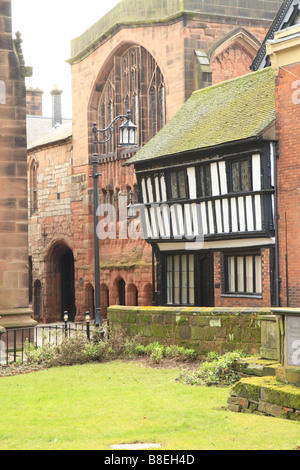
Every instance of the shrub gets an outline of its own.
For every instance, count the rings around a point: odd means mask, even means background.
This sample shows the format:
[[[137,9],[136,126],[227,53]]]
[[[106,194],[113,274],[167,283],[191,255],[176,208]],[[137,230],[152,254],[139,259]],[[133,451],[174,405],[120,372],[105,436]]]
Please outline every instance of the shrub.
[[[73,336],[67,337],[62,340],[59,345],[55,347],[57,356],[56,359],[57,364],[62,365],[67,365],[78,364],[86,362],[86,357],[84,353],[85,347],[87,343],[87,337],[85,333],[76,331]]]
[[[197,356],[195,350],[177,346],[176,345],[168,346],[164,346],[157,342],[150,343],[146,346],[134,341],[127,341],[125,351],[129,358],[133,358],[141,356],[148,356],[154,363],[158,364],[163,358],[167,358],[183,360],[195,360]]]
[[[104,334],[102,330],[94,330],[90,341],[84,331],[76,331],[71,337],[62,337],[56,346],[52,345],[48,343],[41,347],[36,347],[35,345],[27,343],[25,347],[25,354],[28,363],[37,364],[43,364],[48,367],[53,366],[80,364],[96,361],[100,362],[117,358],[128,358],[132,359],[142,356],[146,356],[150,358],[153,363],[158,364],[164,358],[170,358],[176,360],[194,360],[197,356],[196,352],[192,349],[176,346],[164,346],[157,342],[151,343],[145,346],[139,342],[139,337],[129,340],[121,332],[110,337]]]
[[[219,386],[224,387],[230,386],[240,380],[240,376],[234,369],[234,363],[245,355],[242,351],[239,350],[227,353],[221,356],[215,353],[208,356],[208,360],[200,365],[198,371],[191,373],[182,373],[177,380],[183,383],[191,385]]]
[[[111,359],[115,356],[115,353],[108,343],[104,341],[101,341],[97,342],[87,342],[84,347],[83,352],[83,358],[88,362],[96,362],[94,361],[100,362]]]
[[[66,338],[62,338],[57,345],[46,344],[41,347],[38,347],[34,344],[26,342],[24,350],[24,353],[28,363],[37,364],[42,364],[47,367],[65,365],[82,364],[88,362],[96,361],[100,362],[106,360],[111,359],[115,354],[108,342],[103,340],[99,341],[99,337],[96,333],[92,340],[89,341],[84,331],[77,331],[71,336]]]
[[[173,346],[166,347],[165,350],[165,355],[166,357],[175,358],[179,358],[182,360],[194,360],[197,358],[197,354],[195,350],[193,349],[189,349],[182,347],[177,346],[175,345],[171,345]]]
[[[27,360],[27,363],[32,364],[42,364],[46,367],[50,367],[56,364],[56,352],[54,348],[48,343],[40,347],[36,347],[35,343],[29,343],[27,338],[24,345],[24,354]]]

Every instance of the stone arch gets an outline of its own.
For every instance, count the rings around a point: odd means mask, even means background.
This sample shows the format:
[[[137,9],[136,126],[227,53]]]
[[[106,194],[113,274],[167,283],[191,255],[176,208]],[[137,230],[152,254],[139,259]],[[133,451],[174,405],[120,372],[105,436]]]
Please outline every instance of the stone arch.
[[[146,306],[152,306],[153,302],[153,288],[151,283],[148,283],[143,286],[142,292],[141,305]]]
[[[45,258],[45,284],[46,288],[45,297],[45,313],[46,321],[60,321],[63,319],[64,311],[68,311],[69,321],[74,321],[76,316],[75,287],[75,274],[74,257],[72,249],[68,243],[64,240],[56,240],[51,243]]]
[[[101,308],[102,316],[105,318],[107,318],[107,311],[110,304],[110,300],[109,295],[110,295],[108,286],[104,283],[102,283],[100,287],[101,299]]]
[[[166,94],[161,92],[163,82],[163,90],[166,89],[165,81],[163,72],[156,60],[149,50],[142,45],[135,42],[127,41],[129,42],[123,42],[116,47],[105,61],[96,79],[91,93],[88,108],[88,122],[89,128],[92,128],[93,122],[97,122],[99,128],[105,128],[109,122],[108,115],[108,106],[102,106],[101,103],[108,83],[113,83],[111,92],[115,94],[116,100],[107,97],[107,101],[112,107],[114,117],[120,114],[125,114],[128,104],[132,112],[133,120],[137,119],[137,123],[139,131],[139,146],[143,145],[152,137],[154,126],[149,110],[150,98],[148,98],[150,81],[153,80],[153,76],[158,77],[155,84],[156,93],[160,95],[164,101],[158,108],[156,112],[155,132],[161,129],[160,121],[166,122]],[[135,86],[130,89],[130,96],[128,96],[128,103],[126,103],[127,91],[126,86],[126,80],[123,73],[126,68],[122,61],[126,56],[126,54],[132,52],[132,57],[134,57],[133,50],[138,50],[140,54],[136,57],[137,63],[130,72],[131,73],[136,70]],[[93,152],[93,137],[90,132],[89,149],[89,155],[91,159]],[[110,153],[112,150],[108,144],[102,148],[102,154]],[[118,137],[118,133],[116,131],[115,136],[116,142]],[[155,74],[151,72],[153,66]],[[160,116],[164,113],[164,118]]]
[[[126,304],[126,284],[124,279],[122,278],[120,278],[118,282],[118,305],[125,306]]]
[[[250,72],[250,67],[261,45],[260,41],[253,35],[244,28],[237,28],[221,39],[210,49],[209,54],[212,73],[212,84],[214,84],[234,78],[238,77]]]
[[[90,315],[91,319],[95,318],[95,305],[94,288],[92,284],[90,283],[86,285],[85,292],[85,311],[90,313]]]
[[[41,282],[38,278],[34,283],[33,288],[33,302],[34,318],[37,322],[41,322],[42,320],[43,313],[42,308],[42,286]]]
[[[131,283],[132,284],[127,285],[126,292],[126,299],[127,305],[132,306],[138,306],[139,304],[139,298],[137,286],[135,284]]]
[[[124,279],[121,275],[118,275],[115,279],[112,285],[111,284],[110,293],[109,291],[111,305],[126,305],[126,283]]]

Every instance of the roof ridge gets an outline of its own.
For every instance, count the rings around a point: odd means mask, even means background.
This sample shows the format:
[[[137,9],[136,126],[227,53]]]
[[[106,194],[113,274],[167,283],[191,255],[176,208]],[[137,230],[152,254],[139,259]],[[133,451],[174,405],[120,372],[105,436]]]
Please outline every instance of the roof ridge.
[[[271,67],[199,90],[191,96],[153,139],[138,151],[136,155],[128,160],[125,165],[167,156],[177,155],[192,151],[223,145],[250,138],[259,138],[265,130],[275,120],[275,82],[273,69]],[[182,139],[178,140],[179,131]]]
[[[215,89],[219,87],[226,86],[235,81],[241,81],[244,79],[249,78],[255,75],[273,72],[273,70],[271,66],[270,66],[261,70],[255,71],[250,71],[246,74],[241,76],[232,78],[221,82],[210,86],[205,88],[203,88],[196,90],[192,93],[192,95],[210,90],[213,88]]]

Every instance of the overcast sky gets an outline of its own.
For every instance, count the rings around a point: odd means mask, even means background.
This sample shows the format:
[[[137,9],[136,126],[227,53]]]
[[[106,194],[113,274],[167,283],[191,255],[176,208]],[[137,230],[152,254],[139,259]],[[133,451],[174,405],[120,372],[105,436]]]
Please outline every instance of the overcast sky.
[[[12,0],[12,19],[14,36],[17,31],[21,32],[23,42],[22,46],[26,66],[33,66],[33,78],[26,78],[26,86],[40,89],[44,91],[43,100],[43,114],[50,117],[52,113],[50,91],[56,86],[64,91],[62,98],[62,117],[71,118],[71,66],[64,61],[70,59],[71,40],[78,37],[116,5],[121,0]]]

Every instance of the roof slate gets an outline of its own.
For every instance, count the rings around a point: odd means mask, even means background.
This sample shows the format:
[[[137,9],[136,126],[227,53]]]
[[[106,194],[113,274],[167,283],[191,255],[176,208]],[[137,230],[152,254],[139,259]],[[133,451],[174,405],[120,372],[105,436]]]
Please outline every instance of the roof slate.
[[[26,149],[31,150],[38,147],[50,144],[64,140],[72,136],[72,121],[68,120],[62,124],[56,127],[51,127],[51,129],[46,132],[42,133],[39,137],[29,142]]]
[[[177,113],[154,138],[149,141],[136,155],[127,161],[125,166],[158,158],[186,153],[191,151],[214,147],[247,139],[258,137],[274,122],[276,116],[275,107],[275,82],[273,68],[266,68],[261,71],[250,73],[244,76],[221,83],[195,92]]]

